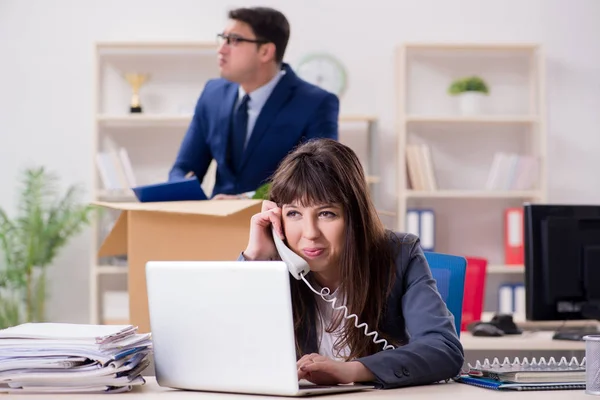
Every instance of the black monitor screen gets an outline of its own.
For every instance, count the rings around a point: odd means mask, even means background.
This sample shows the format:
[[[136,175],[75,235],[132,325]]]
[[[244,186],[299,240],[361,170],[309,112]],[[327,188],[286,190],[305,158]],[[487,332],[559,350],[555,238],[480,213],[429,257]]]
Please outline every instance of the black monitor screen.
[[[526,300],[526,316],[528,320],[553,320],[596,319],[600,318],[598,305],[600,304],[600,206],[578,205],[548,205],[526,204],[524,208],[525,270]]]

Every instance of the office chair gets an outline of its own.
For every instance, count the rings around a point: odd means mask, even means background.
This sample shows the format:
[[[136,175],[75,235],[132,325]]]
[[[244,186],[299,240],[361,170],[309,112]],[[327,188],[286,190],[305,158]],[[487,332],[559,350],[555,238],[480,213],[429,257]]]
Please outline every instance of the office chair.
[[[423,252],[431,270],[433,277],[436,281],[438,290],[442,298],[445,302],[449,310],[453,314],[455,321],[455,328],[460,338],[464,290],[467,262],[464,257],[432,252]]]

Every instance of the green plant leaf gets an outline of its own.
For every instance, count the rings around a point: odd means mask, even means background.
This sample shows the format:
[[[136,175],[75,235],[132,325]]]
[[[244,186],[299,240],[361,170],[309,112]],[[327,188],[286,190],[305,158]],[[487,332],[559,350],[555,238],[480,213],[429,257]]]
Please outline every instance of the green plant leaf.
[[[15,256],[14,253],[16,249],[13,250],[15,242],[15,236],[16,228],[10,220],[4,210],[0,208],[0,250],[4,256],[2,261],[5,266],[13,265],[14,260]]]
[[[457,79],[452,82],[448,89],[448,93],[451,95],[457,95],[466,92],[470,91],[483,93],[485,94],[489,94],[489,89],[485,81],[481,78],[477,76],[469,76]]]
[[[21,317],[21,309],[22,307],[20,302],[5,291],[4,291],[0,297],[0,329],[2,329],[20,324],[22,322]]]
[[[0,288],[13,288],[26,313],[25,317],[27,321],[44,319],[46,293],[45,276],[45,267],[53,262],[60,249],[64,247],[72,237],[81,231],[91,220],[91,214],[96,208],[90,205],[82,204],[80,198],[84,190],[78,185],[72,185],[61,194],[58,177],[43,167],[26,169],[21,177],[17,212],[14,218],[10,219],[6,211],[0,208],[0,275]],[[9,300],[6,307],[0,302],[0,315],[7,320],[15,315]],[[41,274],[34,273],[35,266],[42,268]]]
[[[45,303],[47,298],[46,287],[46,268],[40,267],[39,266],[40,270],[35,278],[34,304],[35,304],[33,317],[33,321],[38,322],[45,322]]]
[[[266,183],[266,184],[261,185],[256,191],[253,197],[251,198],[256,199],[268,199],[270,189],[271,185],[270,183]]]

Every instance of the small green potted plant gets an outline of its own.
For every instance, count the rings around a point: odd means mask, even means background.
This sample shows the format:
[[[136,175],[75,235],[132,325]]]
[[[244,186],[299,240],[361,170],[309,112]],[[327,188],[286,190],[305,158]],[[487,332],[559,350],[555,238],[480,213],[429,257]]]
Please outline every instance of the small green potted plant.
[[[489,95],[489,88],[486,82],[481,78],[477,76],[469,76],[455,79],[448,88],[448,93],[459,98],[459,109],[462,115],[467,115],[480,114],[482,107],[482,101],[485,96]]]

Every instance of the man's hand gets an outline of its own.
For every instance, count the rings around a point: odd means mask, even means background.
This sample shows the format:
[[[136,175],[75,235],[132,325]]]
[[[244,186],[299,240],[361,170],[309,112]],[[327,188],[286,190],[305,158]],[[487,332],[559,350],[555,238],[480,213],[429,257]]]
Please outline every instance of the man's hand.
[[[346,362],[332,360],[324,356],[315,353],[303,356],[297,363],[298,379],[305,379],[315,384],[322,385],[329,385],[371,381],[375,379],[374,375],[361,363],[356,361]]]
[[[245,198],[240,195],[221,194],[217,194],[211,199],[216,200],[225,200],[236,199],[240,199]]]
[[[245,192],[247,193],[236,194],[238,195],[223,194],[219,194],[215,195],[212,199],[217,200],[241,199],[252,199],[252,196],[253,198],[255,192]]]

